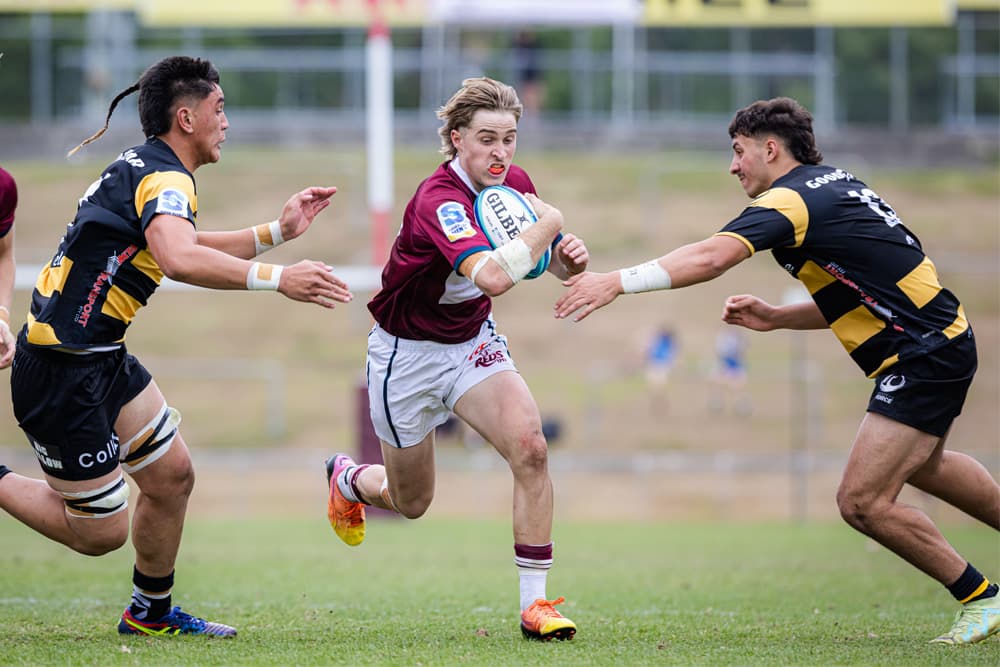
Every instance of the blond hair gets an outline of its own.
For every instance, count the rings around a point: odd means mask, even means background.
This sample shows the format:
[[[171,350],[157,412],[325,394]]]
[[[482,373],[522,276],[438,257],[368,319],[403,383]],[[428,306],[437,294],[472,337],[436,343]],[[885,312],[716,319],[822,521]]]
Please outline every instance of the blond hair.
[[[441,139],[441,153],[453,160],[457,153],[451,138],[451,132],[470,125],[476,111],[483,109],[491,111],[505,111],[513,113],[517,122],[521,118],[523,107],[514,88],[499,81],[486,77],[467,78],[462,82],[462,86],[435,114],[444,122],[438,131]]]

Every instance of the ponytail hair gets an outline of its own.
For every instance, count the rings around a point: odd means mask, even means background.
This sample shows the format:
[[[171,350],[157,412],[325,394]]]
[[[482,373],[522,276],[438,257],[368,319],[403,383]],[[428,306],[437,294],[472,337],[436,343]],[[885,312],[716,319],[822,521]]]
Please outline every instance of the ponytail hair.
[[[100,138],[107,130],[109,126],[111,116],[118,103],[125,97],[139,90],[141,84],[137,82],[118,94],[112,101],[109,107],[103,127],[95,133],[83,141],[67,153],[67,158],[72,156],[86,145]]]
[[[138,109],[143,132],[146,137],[160,136],[170,131],[177,101],[184,98],[199,101],[208,96],[219,82],[219,74],[210,61],[186,56],[173,56],[161,60],[148,68],[136,82],[118,94],[111,102],[103,128],[68,152],[67,157],[71,156],[84,146],[101,137],[108,129],[112,113],[123,98],[135,92],[139,92]]]

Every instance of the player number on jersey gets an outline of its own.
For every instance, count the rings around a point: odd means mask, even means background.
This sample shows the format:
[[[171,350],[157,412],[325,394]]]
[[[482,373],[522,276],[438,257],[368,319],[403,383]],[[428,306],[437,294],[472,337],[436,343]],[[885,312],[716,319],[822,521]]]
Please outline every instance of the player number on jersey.
[[[886,223],[891,227],[895,227],[902,222],[893,209],[871,189],[865,188],[860,191],[852,190],[848,192],[849,196],[857,198],[863,203],[867,205],[870,209],[883,218]]]

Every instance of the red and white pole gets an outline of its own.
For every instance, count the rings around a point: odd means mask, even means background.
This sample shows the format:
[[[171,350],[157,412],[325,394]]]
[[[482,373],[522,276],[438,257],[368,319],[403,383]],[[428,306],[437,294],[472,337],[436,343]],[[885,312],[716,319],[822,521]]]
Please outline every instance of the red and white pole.
[[[372,263],[380,268],[388,258],[389,236],[389,223],[393,202],[393,144],[394,140],[393,117],[393,90],[392,45],[388,25],[384,17],[380,0],[368,0],[371,7],[371,19],[366,44],[366,125],[368,200],[372,226]]]
[[[389,238],[389,221],[392,209],[393,191],[393,97],[392,48],[389,30],[382,12],[381,0],[368,0],[371,16],[366,43],[366,127],[368,202],[371,224],[372,264],[380,270],[388,258]],[[381,444],[371,422],[367,387],[363,377],[357,389],[358,411],[358,460],[363,463],[382,464]],[[369,516],[380,514],[398,516],[394,513],[369,507]]]

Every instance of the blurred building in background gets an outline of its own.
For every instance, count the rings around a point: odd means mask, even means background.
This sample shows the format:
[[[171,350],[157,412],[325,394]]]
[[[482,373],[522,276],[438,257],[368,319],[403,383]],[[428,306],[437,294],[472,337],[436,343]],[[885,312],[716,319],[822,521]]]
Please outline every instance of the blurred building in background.
[[[377,11],[392,30],[395,135],[398,141],[433,139],[433,112],[466,76],[487,74],[515,84],[523,75],[523,56],[515,36],[530,31],[538,83],[546,90],[534,127],[576,128],[568,132],[538,132],[546,141],[614,145],[719,145],[719,129],[736,109],[758,98],[791,95],[813,110],[824,145],[856,136],[859,144],[923,133],[929,142],[967,140],[972,150],[996,150],[1000,113],[1000,0],[909,0],[905,3],[847,0],[510,0],[501,4],[467,0],[242,0],[238,2],[205,2],[197,0],[0,0],[0,134],[5,151],[38,150],[41,142],[64,143],[59,128],[72,127],[69,137],[102,121],[109,100],[161,56],[181,53],[209,58],[220,68],[232,118],[244,136],[266,141],[362,136],[365,120],[365,39],[373,11]]]

